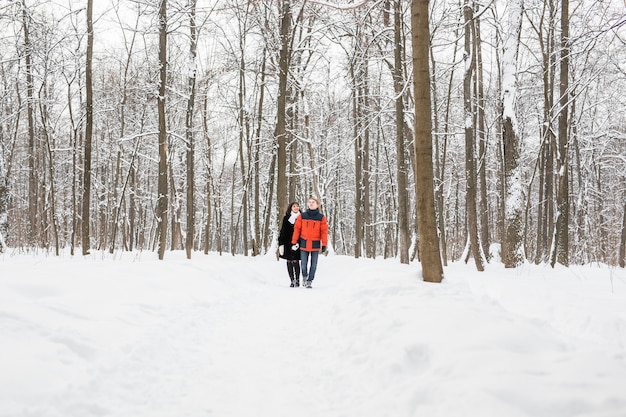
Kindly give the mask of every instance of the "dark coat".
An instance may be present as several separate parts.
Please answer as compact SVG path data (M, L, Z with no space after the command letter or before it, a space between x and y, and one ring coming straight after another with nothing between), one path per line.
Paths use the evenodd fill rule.
M290 214L287 214L283 220L282 225L278 239L278 244L284 246L284 253L280 257L287 260L300 260L300 250L298 249L294 251L291 249L292 245L291 241L294 229L294 225L289 222Z

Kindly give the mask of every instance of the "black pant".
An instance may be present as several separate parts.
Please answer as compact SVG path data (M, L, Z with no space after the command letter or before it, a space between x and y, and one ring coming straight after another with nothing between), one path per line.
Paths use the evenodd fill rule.
M297 260L287 260L287 269L292 283L299 285L300 267L300 262Z

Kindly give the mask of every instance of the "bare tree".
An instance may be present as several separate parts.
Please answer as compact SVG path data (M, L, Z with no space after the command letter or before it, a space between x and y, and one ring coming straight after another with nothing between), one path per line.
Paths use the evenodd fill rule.
M445 178L448 155L448 144L451 133L451 112L456 68L456 64L453 63L448 79L446 91L445 109L443 120L443 131L441 145L438 137L435 137L435 197L438 221L438 227L443 265L447 267L448 252L447 247L446 214L446 203L444 198ZM454 46L452 55L453 61L456 61L460 38L458 34L461 26L457 21L453 32ZM435 61L435 53L431 49L431 74L432 86L436 88ZM462 18L462 12L459 12L457 19Z
M569 166L568 159L569 128L568 117L570 93L569 88L569 46L570 42L569 35L569 0L561 0L561 33L560 72L559 105L560 109L558 123L559 128L556 158L557 166L558 183L556 207L556 221L550 263L553 268L556 262L565 266L569 266L569 235Z
M93 0L87 0L87 48L85 78L86 94L86 107L85 130L84 147L83 170L82 220L82 254L87 255L90 251L90 210L91 206L90 201L92 168L91 170L92 154L93 118L93 86L92 73L93 39L94 35L93 26Z
M167 0L160 0L160 4L158 16L159 28L159 60L160 68L159 72L160 76L159 81L159 96L157 100L158 106L158 139L159 157L158 180L157 212L156 213L159 239L158 256L161 261L164 257L167 241L168 199L168 172L167 149L167 137L165 105L166 101L167 69Z
M260 161L261 139L263 124L263 112L266 88L265 83L266 77L267 47L263 47L263 52L260 73L259 90L257 112L257 124L254 137L254 155L253 159L254 185L254 233L253 256L260 254L260 249L262 245L262 239L261 235L262 231L260 207Z
M24 39L24 60L26 69L27 97L28 142L28 147L29 191L28 196L29 226L28 243L32 245L36 244L37 209L38 205L36 158L35 128L34 115L34 88L32 62L33 50L30 37L30 13L25 0L22 0L22 20Z
M205 17L211 36L197 36L195 98L191 94L189 13L196 0L170 0L166 44L169 49L165 62L160 37L149 35L161 2L112 0L100 18L93 16L93 29L86 29L85 0L79 10L51 7L59 2L19 0L0 4L0 125L6 166L4 199L0 211L6 210L5 237L11 247L82 245L87 249L156 250L164 237L168 248L192 250L200 242L204 249L244 254L254 240L253 253L266 251L274 230L278 197L299 199L309 192L319 193L331 221L331 241L337 252L352 255L397 257L404 262L405 224L420 237L409 256L424 258L426 239L412 217L425 192L415 182L428 171L415 154L426 134L433 139L439 236L442 257L458 258L467 242L466 207L475 206L483 255L490 240L521 247L537 262L550 261L557 192L569 190L570 241L567 249L570 264L600 260L617 265L623 224L623 195L606 191L623 188L624 96L624 68L623 13L615 13L615 2L578 3L570 12L569 88L559 97L559 48L561 0L526 1L519 51L514 114L502 106L502 74L509 60L501 58L501 1L441 0L430 2L430 67L430 132L424 131L425 105L409 82L412 66L404 60L408 18L405 4L392 0L376 3L311 0L263 0L250 3L228 0L212 10L197 5L197 21ZM113 12L121 16L115 33L124 43L93 43L92 86L91 204L83 207L85 167L87 40ZM505 243L505 223L504 172L531 164L534 171L521 170L526 194L523 245L517 237ZM468 193L464 168L467 149L473 157L476 197ZM470 105L465 111L463 63L476 64L468 81ZM457 55L465 26L471 34L466 63ZM510 128L517 126L517 145L503 137L513 131L499 121L502 114L511 114ZM472 145L465 146L465 119L471 119ZM466 3L474 12L470 24L460 23ZM566 128L557 127L560 113L567 116ZM555 186L561 172L571 179ZM563 152L560 135L570 134ZM83 226L89 227L89 238L81 239ZM167 187L157 188L165 173ZM238 19L241 26L223 24ZM345 55L328 54L341 48ZM137 16L134 28L128 16Z
M408 204L409 196L407 173L407 166L405 156L404 105L404 95L405 83L403 75L403 64L404 52L402 46L401 36L402 32L402 2L399 0L394 0L394 62L393 69L394 89L396 96L395 104L396 116L396 147L397 181L398 207L397 211L398 225L398 250L400 257L400 263L409 264L409 247L410 243L409 228L409 208Z
M115 249L118 229L124 205L126 193L129 191L128 227L129 233L128 244L123 245L125 248L132 251L134 246L135 216L135 173L138 154L141 141L140 138L135 138L135 144L123 185L122 186L117 205L114 208L112 231L109 252L113 253ZM129 99L130 79L132 78L131 69L132 58L139 30L138 30L141 13L137 14L131 37L126 46L127 54L123 69L123 74L121 80L121 99L119 105L119 134L120 138L124 138L127 132L126 128L127 124L127 110L133 107L129 105ZM119 10L116 10L118 22L123 30L124 25ZM122 147L120 146L117 159L121 158ZM123 231L127 230L122 223ZM139 11L139 4L136 9Z
M208 104L209 98L207 94L205 94L203 99L202 114L202 125L204 138L206 142L206 163L207 167L205 191L206 207L206 216L204 228L204 254L208 254L210 248L212 217L212 206L213 208L212 200L213 196L212 189L212 181L213 177L212 164L212 146L211 137L208 130Z
M194 150L193 121L195 98L197 41L196 12L196 6L197 0L188 0L190 27L189 72L188 81L188 94L186 118L186 130L187 150L186 154L187 174L187 199L186 203L187 209L187 221L185 246L187 259L191 259L191 255L193 248L195 229L195 216L194 191L195 187L194 174Z
M465 132L465 161L466 183L466 203L467 219L468 241L468 256L472 254L478 271L484 271L484 258L478 232L477 199L477 186L475 161L474 121L472 103L472 79L476 65L475 57L472 46L472 40L476 38L474 34L473 11L474 9L470 0L465 0L463 7L464 12L465 30L465 62L466 60L464 79L464 112L465 118L464 122Z
M4 252L8 235L9 224L8 219L9 193L8 171L5 159L4 134L4 130L0 124L0 253Z
M354 144L355 178L355 231L354 254L357 259L362 256L365 243L367 222L365 214L365 185L367 173L365 169L366 143L366 131L369 129L367 125L369 123L368 119L365 115L367 111L365 104L367 92L364 85L367 77L367 41L363 38L365 34L359 33L355 36L354 47L354 56L350 66L352 85L352 116Z
M479 15L474 18L474 52L476 59L476 74L475 81L477 122L476 129L478 144L478 165L477 169L479 190L480 191L478 202L479 212L478 216L479 220L479 234L482 251L487 260L489 259L490 233L487 181L487 137L485 115L486 111L485 107L486 103L484 88L484 79L482 46L482 42L480 26L481 18ZM477 12L480 13L478 1L475 6Z
M626 267L626 203L624 203L624 218L622 221L622 233L619 244L619 249L618 260L619 266L623 268ZM626 194L624 198L626 201Z
M287 98L287 89L291 51L290 35L291 21L291 0L282 0L280 3L280 44L279 67L279 88L277 100L277 118L274 136L276 141L277 151L277 166L276 199L278 210L277 209L276 227L280 224L282 214L281 209L287 205L288 198L287 179L287 114L286 110Z
M555 0L548 0L544 2L540 23L536 30L539 39L541 51L543 98L543 116L541 134L541 140L539 160L539 191L537 209L537 237L535 262L539 263L548 259L551 242L551 233L553 229L554 207L554 183L553 164L554 160L553 145L555 141L554 130L552 125L554 102L554 84L556 67L555 48L555 31L554 24L556 16ZM547 26L543 23L547 19Z
M520 140L517 130L515 112L517 61L521 29L523 4L522 0L517 0L509 3L509 19L503 55L503 66L502 107L504 160L505 212L505 233L502 243L502 256L505 267L510 268L516 267L524 261L524 254L522 250L523 204L522 172L520 160Z
M423 278L426 282L441 282L444 276L439 247L434 199L432 149L430 85L429 66L428 68L430 44L428 0L412 0L411 8L412 40L414 83L415 115L415 155L417 168L416 175L416 193L420 256Z

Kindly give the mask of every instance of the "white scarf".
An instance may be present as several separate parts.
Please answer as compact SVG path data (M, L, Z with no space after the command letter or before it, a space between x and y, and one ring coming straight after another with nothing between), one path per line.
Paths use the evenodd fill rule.
M290 218L288 220L291 224L295 224L295 222L298 216L300 216L300 213L298 212L296 213L292 212L289 214L291 214Z

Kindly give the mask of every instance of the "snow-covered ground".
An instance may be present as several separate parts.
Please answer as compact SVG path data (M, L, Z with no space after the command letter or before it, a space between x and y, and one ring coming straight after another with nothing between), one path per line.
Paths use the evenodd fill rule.
M285 263L272 256L252 257L194 253L190 261L181 252L167 253L163 262L152 253L94 254L88 257L20 254L11 251L0 255L0 417L259 417L458 417L626 417L626 271L604 266L575 266L570 268L527 265L508 271L500 265L489 265L485 273L477 273L472 264L455 263L445 269L446 278L442 284L425 283L419 277L420 264L402 265L396 260L373 260L336 256L321 257L314 289L289 288Z

